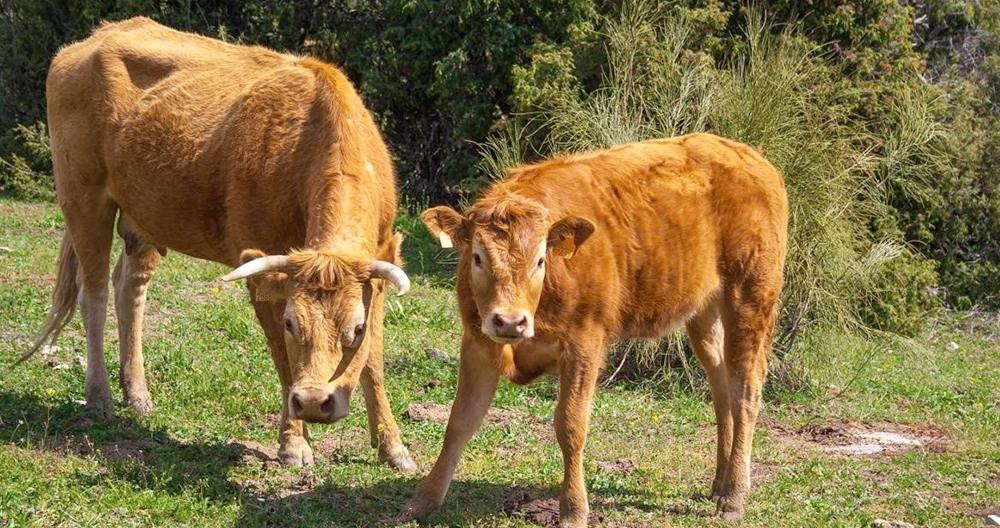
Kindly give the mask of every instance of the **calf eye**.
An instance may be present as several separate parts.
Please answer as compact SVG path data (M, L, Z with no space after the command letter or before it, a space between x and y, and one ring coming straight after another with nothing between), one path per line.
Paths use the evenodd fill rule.
M475 266L480 267L482 264L482 260L479 254L474 254L473 258Z
M540 268L544 266L545 261L544 257L543 257L539 259L536 266Z
M284 321L284 327L287 332L292 333L293 331L293 323L291 319L289 318L285 318Z
M354 336L355 340L356 340L362 336L363 336L365 329L365 325L363 324L359 324L355 326L354 331Z

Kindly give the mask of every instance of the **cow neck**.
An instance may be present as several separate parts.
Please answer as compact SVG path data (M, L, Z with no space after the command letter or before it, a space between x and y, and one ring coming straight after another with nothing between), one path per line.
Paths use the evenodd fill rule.
M338 173L327 177L325 185L313 192L307 193L310 199L307 205L308 215L306 230L306 248L328 251L345 256L349 255L364 258L372 258L375 252L373 243L377 237L377 230L372 226L379 214L364 204L356 179L342 173Z

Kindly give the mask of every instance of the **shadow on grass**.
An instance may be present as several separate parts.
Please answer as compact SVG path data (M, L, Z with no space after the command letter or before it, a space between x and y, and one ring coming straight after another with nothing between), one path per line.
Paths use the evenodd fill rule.
M230 470L245 464L248 458L259 457L253 448L233 443L184 443L171 438L166 431L148 428L123 413L113 420L99 420L75 403L47 404L34 395L0 390L0 444L64 455L92 457L101 465L96 472L78 471L71 476L81 488L114 488L124 481L139 489L174 495L193 495L208 502L237 504L240 510L236 526L388 526L419 483L416 477L392 477L366 485L343 485L329 482L313 485L313 471L306 469L290 477L310 480L306 486L285 483L274 492L261 492L252 481L241 482L230 480ZM432 524L463 525L501 514L513 497L523 500L557 496L557 488L529 488L480 480L454 482L443 507L426 521ZM613 485L597 485L590 492L595 510L634 508L648 511L650 502L636 498L635 490L620 489ZM278 473L265 464L264 473Z

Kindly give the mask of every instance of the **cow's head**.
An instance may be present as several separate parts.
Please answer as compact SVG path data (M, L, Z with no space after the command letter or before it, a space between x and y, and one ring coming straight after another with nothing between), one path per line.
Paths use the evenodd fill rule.
M378 278L394 285L401 296L410 288L409 278L397 264L401 235L395 235L390 246L380 251L380 261L319 250L297 250L285 255L266 256L258 250L245 250L241 256L242 265L221 279L228 281L248 278L255 301L272 302L273 316L281 325L292 383L287 402L291 418L324 423L337 421L348 414L350 396L368 359L368 347L362 346L369 335L367 323L373 311L373 300L381 287Z
M420 218L444 248L455 247L460 251L459 274L467 277L481 321L481 332L497 343L514 343L534 336L534 316L540 302L548 258L571 258L596 227L587 219L574 216L552 219L547 209L536 201L515 195L505 195L498 198L486 198L476 203L464 216L446 205L425 210Z

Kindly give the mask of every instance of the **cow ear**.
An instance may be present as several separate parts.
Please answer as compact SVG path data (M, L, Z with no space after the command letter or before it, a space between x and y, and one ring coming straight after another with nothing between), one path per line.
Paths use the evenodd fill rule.
M394 233L394 235L385 243L380 247L375 259L389 262L399 266L403 266L402 251L402 244L405 236L401 233Z
M287 286L288 276L285 272L267 271L247 278L248 286L251 291L251 302L284 302L287 298ZM240 265L244 264L250 261L268 255L257 249L246 249L240 253Z
M572 216L564 218L553 224L548 233L547 244L548 249L557 255L568 259L572 257L583 243L588 239L595 230L595 226L591 221L581 217Z
M421 220L430 232L438 241L442 248L452 248L457 243L465 242L467 221L464 217L449 206L438 206L426 210L421 215Z

